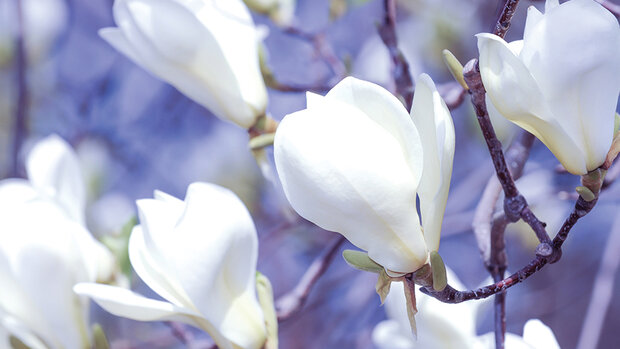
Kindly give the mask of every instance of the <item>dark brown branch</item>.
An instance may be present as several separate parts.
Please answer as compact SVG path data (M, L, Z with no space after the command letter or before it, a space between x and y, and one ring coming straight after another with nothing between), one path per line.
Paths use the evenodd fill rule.
M13 128L13 138L11 156L11 165L9 177L19 177L23 174L20 170L19 158L24 140L26 136L26 125L27 111L29 96L26 79L27 57L24 40L24 23L22 1L16 0L16 12L17 30L15 42L16 46L16 59L15 63L16 71L16 83L18 91L17 103Z
M552 248L558 252L549 257L538 255L527 265L515 273L504 279L495 283L475 290L463 291L456 290L448 285L442 292L436 292L432 288L422 287L421 291L426 294L446 303L462 303L460 302L476 299L482 299L503 291L523 281L541 269L547 264L557 262L561 256L561 248L569 233L578 220L590 212L596 203L596 200L588 202L580 197L577 201L573 210L569 216L565 221L556 236L552 241Z
M398 47L395 18L396 16L396 6L394 0L383 0L385 12L383 21L378 27L378 33L388 50L392 63L392 75L394 79L397 94L401 96L404 100L405 105L408 111L411 110L413 98L414 90L413 82L408 64L404 56Z
M343 236L339 236L330 244L320 256L315 259L302 277L297 285L293 290L279 298L276 302L277 315L278 321L283 321L289 318L300 310L303 306L309 295L311 290L318 280L325 272L337 254L340 247L346 240Z
M512 18L516 10L519 0L506 0L502 12L499 17L494 30L493 34L497 35L503 38L510 27Z

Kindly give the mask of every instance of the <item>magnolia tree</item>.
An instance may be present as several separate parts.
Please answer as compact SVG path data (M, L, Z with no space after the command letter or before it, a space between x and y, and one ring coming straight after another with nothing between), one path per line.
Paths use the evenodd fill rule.
M0 14L9 23L0 35L0 63L5 84L1 114L6 115L7 178L0 181L0 334L1 348L98 348L171 347L242 349L292 347L419 348L511 348L608 347L619 339L604 327L619 325L609 314L620 247L620 223L613 183L620 171L614 161L620 150L620 116L616 113L620 84L620 6L605 0L532 1L528 6L517 1L381 1L209 0L118 0L94 4L4 0ZM608 235L606 247L564 247L581 227L582 245ZM601 268L597 273L580 273L586 255ZM109 57L77 62L89 50L107 52ZM54 116L64 109L76 111L75 121ZM135 114L137 109L146 119L114 118L111 114ZM89 21L106 8L112 19ZM585 218L599 203L603 215ZM359 19L372 20L377 26L360 26ZM571 277L563 284L557 280L560 271ZM504 40L512 24L514 41ZM508 252L519 256L508 265ZM163 122L154 133L151 123ZM43 3L49 16L40 16Z

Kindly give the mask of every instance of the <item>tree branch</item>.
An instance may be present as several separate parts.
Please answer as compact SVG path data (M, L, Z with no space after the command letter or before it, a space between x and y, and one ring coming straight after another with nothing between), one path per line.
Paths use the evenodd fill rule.
M16 10L17 30L15 42L16 46L16 81L18 93L13 130L13 138L11 156L11 164L9 177L20 177L22 173L19 161L21 150L26 134L26 121L29 96L26 79L27 59L27 55L24 42L24 23L22 1L16 0Z
M283 321L289 318L300 310L303 306L309 295L311 290L318 280L325 272L337 254L340 247L346 240L343 236L339 236L329 245L320 256L315 259L302 277L297 285L293 290L279 298L276 302L277 315L278 321Z
M408 111L411 111L414 92L413 82L408 64L404 56L398 47L398 42L396 32L396 25L395 21L396 13L396 6L394 0L383 0L385 12L383 21L378 27L378 33L387 48L392 61L392 74L396 88L396 93L404 99L404 104Z
M569 216L565 221L556 236L552 241L552 246L556 253L549 257L538 255L527 265L515 273L504 279L495 283L475 290L463 291L456 290L449 285L441 292L434 291L432 288L424 287L420 288L422 292L446 303L462 303L460 302L476 299L482 299L503 291L523 281L541 269L547 264L557 262L561 256L561 248L569 233L578 220L590 212L595 205L597 200L588 202L580 197L577 201L573 210Z

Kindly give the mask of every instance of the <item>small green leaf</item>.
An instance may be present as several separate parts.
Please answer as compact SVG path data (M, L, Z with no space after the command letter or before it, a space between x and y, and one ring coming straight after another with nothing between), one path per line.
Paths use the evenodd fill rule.
M415 283L411 280L407 278L404 278L404 290L406 301L407 313L412 333L417 340L417 328L415 319L415 315L418 313L417 306L415 291Z
M585 201L590 202L596 199L596 195L588 188L584 186L580 186L576 187L576 189L577 192Z
M430 255L430 261L432 270L433 288L436 291L442 291L447 285L447 277L445 265L441 257L437 251L432 251Z
M469 89L464 79L463 72L463 66L460 62L454 55L450 50L444 49L442 53L443 53L443 58L446 65L448 69L457 82L466 90L470 90Z
M378 276L378 278L376 286L376 291L378 295L379 295L381 300L381 304L383 305L387 296L389 293L391 285L392 279L386 272L383 268Z
M275 136L275 133L265 133L252 138L249 142L249 146L251 150L255 150L263 148L268 146L273 145L274 140Z
M137 217L132 217L122 228L120 235L108 235L103 237L101 241L115 256L121 270L122 274L129 278L131 278L132 269L128 253L129 238L134 227L137 223Z
M259 303L263 312L267 335L267 339L263 349L278 349L278 326L277 315L275 310L273 292L271 284L268 278L259 272L257 270L256 279L256 285Z
M375 262L370 258L366 252L359 251L355 250L344 250L342 254L346 262L351 266L355 268L360 270L367 271L375 273L380 273L385 270L383 267Z
M94 342L93 347L95 349L108 349L110 348L109 343L101 325L97 323L95 323L92 328L93 332L93 338Z
M10 335L9 340L10 345L12 349L32 349L29 347L18 338L12 335Z

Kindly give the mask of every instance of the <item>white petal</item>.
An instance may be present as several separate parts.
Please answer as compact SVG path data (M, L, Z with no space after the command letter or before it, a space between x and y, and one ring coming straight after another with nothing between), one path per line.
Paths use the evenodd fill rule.
M620 86L620 59L620 28L615 17L596 2L588 0L572 0L547 12L537 26L531 29L531 33L525 41L521 57L536 80L555 118L583 151L587 162L587 170L592 170L602 164L612 142L614 117Z
M247 128L253 124L257 116L263 113L266 105L266 91L258 65L258 49L257 34L252 22L248 22L242 12L233 13L227 9L231 4L239 1L219 1L197 2L162 0L125 0L116 2L114 9L115 20L132 46L136 60L158 77L168 82L192 99L208 108L219 117L236 123Z
M488 96L497 110L505 117L539 138L555 155L569 172L583 174L587 172L584 153L574 139L568 134L549 108L537 83L521 60L515 55L504 40L494 35L482 33L477 35L480 55L480 68L483 82L487 91Z
M560 347L551 329L539 320L537 319L528 320L524 326L523 337L524 341L526 342L534 348L539 349L559 349Z
M122 31L118 28L103 28L98 31L99 36L105 40L117 50L129 58L137 64L141 65L140 61L137 55L134 53L132 45L127 40Z
M63 139L56 135L52 135L38 142L28 156L26 163L26 168L29 179L35 188L37 188L53 198L59 205L63 207L71 218L83 224L84 222L85 198L85 185L76 155L72 149Z
M416 342L408 328L403 329L400 323L394 320L385 320L376 325L372 332L372 340L374 345L379 349L410 349L416 347Z
M326 97L333 98L350 105L358 109L364 113L366 117L374 121L388 132L400 143L405 151L411 172L411 176L414 181L419 181L421 177L423 152L419 132L412 124L410 118L402 104L397 98L379 85L351 77L347 77L330 90ZM307 107L311 108L310 103Z
M90 298L107 311L115 315L141 321L179 321L199 327L193 317L200 317L200 315L190 310L176 306L167 302L150 299L142 296L129 290L118 287L101 284L89 283L79 283L74 286L73 291L79 295L86 296Z
M278 128L274 143L274 153L277 170L286 195L294 209L303 217L328 230L339 232L355 245L369 252L370 257L385 267L395 272L412 272L426 262L427 253L416 212L415 198L418 181L411 172L411 161L417 161L420 169L423 160L410 155L410 149L404 149L400 140L383 125L352 105L340 102L334 98L314 96L309 102L309 108L286 116ZM403 126L402 132L408 132L412 139L418 138L411 122L410 127ZM369 95L368 98L376 98L376 103L381 103L382 98ZM393 120L398 117L385 115L386 120ZM395 125L387 121L385 125ZM391 110L389 104L385 110Z
M416 81L416 88L411 115L420 135L423 147L424 157L423 171L419 187L417 191L420 199L420 208L425 241L429 250L438 251L442 223L450 185L455 144L455 135L453 122L449 110L439 94L430 76L423 74Z
M221 187L204 183L194 183L189 186L185 203L171 199L168 195L157 194L159 200L140 200L138 204L143 224L142 229L135 228L130 241L130 258L138 273L151 288L165 298L189 308L194 309L216 327L226 338L245 348L259 348L264 344L265 330L261 311L255 296L255 279L258 243L255 228L248 211L239 199L230 191Z

